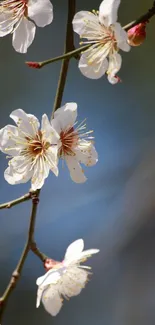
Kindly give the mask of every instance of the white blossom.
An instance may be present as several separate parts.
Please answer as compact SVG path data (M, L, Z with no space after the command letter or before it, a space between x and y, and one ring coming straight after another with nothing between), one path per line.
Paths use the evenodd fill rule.
M8 155L9 160L8 167L4 172L4 176L7 182L12 185L21 183L25 183L31 179L32 186L32 190L40 189L43 185L45 179L48 177L50 169L58 177L58 169L57 165L58 161L57 157L58 147L57 143L58 143L59 136L55 130L52 127L50 123L46 114L42 115L42 121L41 128L39 128L40 125L38 120L35 116L30 114L26 114L22 109L17 109L10 114L10 116L18 126L8 125L0 130L0 150Z
M73 296L80 295L81 291L85 286L86 282L88 281L88 277L90 272L88 271L91 267L80 265L80 263L88 259L92 255L97 253L100 251L97 249L91 249L83 251L84 247L84 243L82 239L79 239L70 244L66 251L64 259L62 262L58 262L51 260L51 268L42 276L37 279L36 283L38 286L37 298L36 307L38 308L41 300L47 312L54 316L58 314L62 306L63 302L62 296L67 299ZM48 261L48 262L50 266L50 261Z
M77 183L81 183L85 182L87 178L85 176L83 170L80 165L80 162L87 166L93 166L98 160L98 156L94 146L93 147L92 140L94 138L89 136L92 131L85 132L86 124L82 123L78 126L76 126L77 122L76 123L77 113L77 103L67 103L66 105L58 109L54 114L54 119L50 122L54 128L58 133L60 135L58 156L63 159L65 159L67 165L69 169L72 180Z
M4 0L0 2L0 37L6 36L8 34L13 34L12 40L12 44L14 48L17 52L23 53L27 53L27 48L30 46L34 39L36 30L36 26L43 27L51 23L53 19L53 7L50 0Z
M121 56L118 52L120 49L126 52L130 50L130 46L127 42L127 34L125 31L117 21L117 13L120 2L120 0L103 0L100 6L98 11L93 10L92 12L86 11L81 11L77 13L74 17L73 22L73 30L80 35L80 38L87 39L79 44L88 44L88 48L83 52L79 61L79 68L83 75L89 78L93 79L97 79L101 77L106 73L108 77L109 82L113 84L117 83L119 79L116 77L116 73L120 70L122 62Z

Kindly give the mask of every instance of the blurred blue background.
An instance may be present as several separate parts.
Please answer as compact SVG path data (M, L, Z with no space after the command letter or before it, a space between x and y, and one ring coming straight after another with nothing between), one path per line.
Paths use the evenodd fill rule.
M78 69L76 60L72 59L62 104L73 100L78 103L79 122L86 117L88 129L94 129L95 142L99 157L99 162L95 167L84 169L89 180L84 184L80 185L72 182L66 167L62 168L60 163L60 173L58 178L51 174L41 192L41 198L38 212L35 237L39 247L48 255L57 260L61 260L69 243L79 238L84 238L86 248L98 248L102 251L86 264L92 265L94 274L91 280L81 294L65 303L59 315L52 319L41 306L37 311L35 307L36 293L36 278L43 274L44 270L39 260L31 252L26 262L22 276L9 300L4 319L4 325L59 324L77 325L81 324L90 325L155 325L155 319L155 205L155 107L154 103L155 85L155 40L154 36L155 24L155 17L147 27L147 38L144 44L128 53L122 53L123 59L123 65L119 75L124 82L113 86L104 78L95 81L84 78ZM35 40L29 49L27 55L20 55L13 50L10 36L0 40L0 107L1 111L0 128L11 122L9 115L15 108L20 108L41 118L43 113L51 114L60 67L60 62L47 66L40 70L29 69L23 62L27 60L38 61L59 55L63 52L63 47L67 9L67 1L61 0L53 0L54 10L54 20L51 25L42 29L38 27ZM4 290L15 267L24 245L28 227L31 204L27 202L8 210L0 210L0 293ZM152 0L135 1L123 0L119 12L119 20L123 25L138 17L145 12L152 6ZM7 165L6 155L0 154L0 176L1 188L0 201L5 202L20 196L29 190L30 184L11 186L4 180L3 173ZM100 1L86 0L78 0L76 11L98 9Z

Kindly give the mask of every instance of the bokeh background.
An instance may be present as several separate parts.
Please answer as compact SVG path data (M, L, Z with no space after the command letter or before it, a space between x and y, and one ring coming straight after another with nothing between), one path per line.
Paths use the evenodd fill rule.
M79 111L79 121L87 118L88 129L94 129L97 150L99 155L99 162L95 167L85 169L88 181L81 185L73 183L70 178L67 168L60 165L60 173L58 178L51 174L42 190L37 220L35 237L39 247L48 255L58 260L62 259L66 248L71 241L83 237L86 248L98 248L102 251L87 263L92 265L94 274L90 282L80 295L65 303L59 315L54 319L45 312L42 306L36 311L35 304L37 288L35 282L37 277L43 274L44 270L39 260L31 252L26 262L22 276L9 300L4 319L4 325L50 324L87 325L155 325L155 201L155 106L154 102L155 88L155 17L151 21L147 28L147 39L141 47L135 48L129 53L123 53L123 65L119 75L124 82L113 86L104 78L95 81L87 79L81 75L77 67L77 61L72 59L65 90L63 102L74 101L78 103ZM67 0L52 0L54 7L54 21L49 27L37 29L35 41L29 49L27 55L20 55L13 50L10 36L0 40L0 128L11 122L9 115L13 109L20 108L39 117L46 112L50 117L55 94L60 67L60 62L47 66L40 70L34 70L27 67L23 61L30 60L39 61L59 55L63 52L63 45L67 12ZM17 262L23 248L27 233L31 204L27 202L8 210L0 210L0 292L3 293ZM138 0L134 1L122 0L119 12L119 20L123 25L138 17L145 12L152 6L152 0ZM11 186L4 181L3 172L7 165L6 155L0 154L0 201L4 202L18 197L28 191L30 184ZM88 0L77 0L77 10L85 10L98 9L100 1Z

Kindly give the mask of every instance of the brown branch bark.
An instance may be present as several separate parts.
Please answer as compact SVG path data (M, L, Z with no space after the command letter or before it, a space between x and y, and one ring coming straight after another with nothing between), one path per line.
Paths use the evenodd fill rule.
M32 202L32 209L30 219L28 234L27 240L24 248L16 268L12 274L10 281L5 291L0 299L0 323L1 325L3 315L9 298L13 290L16 286L17 282L20 278L23 266L29 252L32 249L34 253L34 246L35 248L35 254L43 261L45 260L46 256L40 252L36 245L34 241L34 232L35 224L37 209L39 201L39 196L40 190L37 191L32 193L31 192Z
M68 69L70 57L68 57L63 59L60 74L55 99L51 118L53 118L54 112L60 107L62 100L64 90L65 86ZM68 17L67 22L66 39L65 41L64 56L67 52L75 50L74 49L74 37L72 25L72 21L75 14L76 0L68 0Z
M9 202L4 203L0 205L0 209L8 208L6 209L8 209L16 205L31 199L31 192L28 193L22 196L21 197L16 199Z
M155 2L154 0L152 8L151 8L147 11L148 12L144 14L137 19L124 26L123 28L127 31L131 28L142 22L149 21L155 14Z

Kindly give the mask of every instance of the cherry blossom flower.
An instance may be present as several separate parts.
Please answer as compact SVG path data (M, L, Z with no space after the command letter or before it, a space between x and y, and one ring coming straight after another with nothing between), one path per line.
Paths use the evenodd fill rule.
M0 37L6 36L8 34L13 34L12 41L13 46L16 51L22 53L26 53L28 48L34 40L36 30L36 26L43 27L51 23L53 19L53 7L50 0L4 0L0 2Z
M36 283L38 286L37 298L36 307L38 308L41 300L47 312L54 316L58 314L62 306L63 299L61 298L63 297L67 299L73 296L79 295L87 282L90 272L88 271L91 267L80 265L80 263L86 260L94 254L98 253L100 251L97 249L91 249L83 251L84 247L84 243L82 239L79 239L70 244L66 251L64 259L61 263L53 260L48 259L45 263L45 267L47 271L45 274L37 279Z
M52 127L50 123L46 114L42 115L42 122L41 129L39 129L39 122L37 118L33 115L27 114L21 109L17 109L10 114L10 116L18 126L8 125L0 130L0 150L8 155L9 160L8 167L4 173L4 177L7 182L12 185L21 183L25 183L31 179L32 186L32 190L40 189L43 185L45 180L48 177L50 169L58 177L57 159L58 143L59 136L55 130Z
M97 79L102 77L106 73L108 77L109 82L113 84L117 83L119 79L116 77L116 73L120 70L122 62L121 56L118 52L120 49L126 52L130 50L130 46L127 42L127 34L125 31L117 21L117 13L120 2L120 0L103 0L100 6L98 11L93 10L92 12L86 11L81 11L77 13L74 17L73 22L73 30L80 35L80 38L87 39L79 44L88 44L88 48L82 53L79 63L79 68L83 75L89 78L93 79Z
M98 160L98 156L94 146L93 147L92 140L94 138L89 136L92 131L85 132L86 124L82 123L78 126L76 126L77 122L75 122L77 117L77 103L67 103L66 105L58 109L54 114L54 118L51 122L52 126L58 133L60 135L59 144L58 143L59 149L58 154L59 158L65 159L67 165L69 169L72 180L77 183L82 183L87 180L81 167L80 162L87 166L91 166L95 165Z

